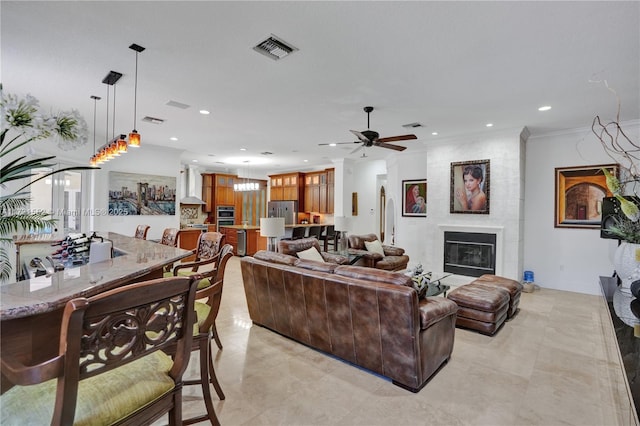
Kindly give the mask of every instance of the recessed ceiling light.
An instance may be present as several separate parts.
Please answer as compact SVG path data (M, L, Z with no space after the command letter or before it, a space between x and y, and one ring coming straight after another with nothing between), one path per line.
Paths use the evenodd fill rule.
M302 161L305 162L305 163L309 161L310 160L305 159L305 160Z
M493 127L493 123L488 123L487 122L486 127Z
M205 115L209 115L210 113L209 111L205 110L200 110L200 112L199 110L200 114Z
M330 146L334 147L338 145L335 143L330 143L329 146Z
M438 135L438 132L432 132L431 134L434 136Z
M538 111L547 111L551 109L551 106L543 106L538 108Z
M170 137L169 139L172 141L178 141L178 138L176 137Z
M197 159L193 159L192 162L196 163L199 161Z
M248 149L244 148L240 148L240 151L245 151Z

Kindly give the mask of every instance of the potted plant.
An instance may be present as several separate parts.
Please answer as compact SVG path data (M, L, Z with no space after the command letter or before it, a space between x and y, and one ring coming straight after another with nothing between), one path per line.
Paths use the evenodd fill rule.
M29 144L37 140L50 139L56 140L59 148L63 150L70 150L86 144L88 131L86 121L75 111L46 114L40 113L38 100L29 94L24 98L4 93L0 83L0 130L0 162L2 166L0 170L0 282L8 281L12 270L8 247L13 243L12 234L27 230L40 231L55 225L55 221L50 213L39 211L29 211L30 199L29 188L33 183L57 173L72 170L92 169L92 167L67 167L46 173L33 180L31 178L36 175L35 169L52 167L56 164L52 161L56 156L35 156L22 153Z
M601 120L599 116L595 117L592 124L592 130L602 145L606 153L620 165L622 181L619 180L606 169L602 169L606 177L607 186L619 202L622 214L615 221L608 231L619 238L620 243L614 255L614 264L616 272L622 283L622 291L630 292L630 286L633 281L640 279L640 208L623 195L635 195L634 190L640 182L640 145L632 141L630 137L622 130L619 119L620 113L620 104L618 100L618 108L616 119L605 124Z

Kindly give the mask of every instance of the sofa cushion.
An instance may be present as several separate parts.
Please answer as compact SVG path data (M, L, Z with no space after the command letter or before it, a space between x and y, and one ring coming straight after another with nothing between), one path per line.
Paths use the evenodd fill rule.
M315 247L311 247L307 249L297 252L296 255L301 259L311 260L320 262L324 262L324 260L317 249Z
M282 264L292 266L299 260L297 257L275 252L260 250L253 255L254 258L265 261L273 263Z
M384 256L385 254L381 243L378 239L373 241L364 241L365 246L367 251L378 253Z
M372 268L358 266L342 265L337 267L336 266L334 273L338 275L370 281L413 287L412 282L410 277L403 274Z
M338 264L326 262L320 262L312 260L303 259L299 259L295 264L296 267L299 267L304 269L316 271L329 273L333 273Z

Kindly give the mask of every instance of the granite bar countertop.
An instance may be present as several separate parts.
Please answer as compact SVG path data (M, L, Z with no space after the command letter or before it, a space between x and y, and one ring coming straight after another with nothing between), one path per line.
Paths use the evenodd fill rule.
M113 242L114 247L125 254L105 261L56 272L48 277L44 275L27 280L0 285L0 320L14 319L52 311L62 308L68 300L78 297L89 297L136 279L192 254L192 251L173 247L109 232L105 238Z
M225 226L221 226L221 228L227 228L239 230L259 230L261 226L250 225L244 226L246 225L223 225ZM285 228L302 227L323 226L327 226L327 224L291 224L289 225L285 225Z

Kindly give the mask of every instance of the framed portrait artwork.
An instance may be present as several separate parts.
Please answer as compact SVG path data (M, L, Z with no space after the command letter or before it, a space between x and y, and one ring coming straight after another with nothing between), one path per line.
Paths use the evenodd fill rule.
M450 194L450 213L489 214L490 208L490 159L482 160L451 163Z
M427 183L426 179L422 179L418 180L402 180L402 216L417 217L426 217L427 199Z
M603 198L613 196L606 184L606 177L601 169L606 168L611 174L619 178L619 164L614 164L586 166L555 168L555 227L578 228L601 228Z

